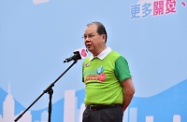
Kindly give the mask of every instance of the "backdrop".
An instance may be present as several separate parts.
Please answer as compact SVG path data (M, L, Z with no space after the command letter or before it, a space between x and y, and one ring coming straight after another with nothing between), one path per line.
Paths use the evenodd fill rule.
M15 118L19 115L62 73L73 62L63 63L64 59L72 55L74 50L84 47L84 42L82 38L86 24L95 21L100 21L105 25L108 32L108 40L107 45L119 52L126 58L129 64L136 90L136 92L131 104L124 113L124 122L187 122L187 62L187 5L187 0L131 0L127 1L121 0L116 1L110 0L107 1L95 0L2 0L0 2L0 122L13 122ZM84 107L83 103L85 94L84 87L81 76L81 71L83 60L79 60L53 87L54 92L52 100L52 122L81 122L82 114ZM17 122L48 122L48 112L49 94L44 94Z

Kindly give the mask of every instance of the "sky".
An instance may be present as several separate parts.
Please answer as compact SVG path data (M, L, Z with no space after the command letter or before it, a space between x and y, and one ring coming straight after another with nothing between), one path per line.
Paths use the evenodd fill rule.
M67 63L63 63L64 59L72 55L74 50L85 47L82 37L85 28L87 24L93 21L101 21L105 26L108 33L108 38L107 45L122 54L128 61L136 91L135 96L140 97L149 97L157 94L187 79L187 58L186 54L187 50L186 46L187 18L187 7L182 3L187 3L187 1L177 1L176 9L175 13L166 14L155 16L151 15L137 19L132 19L132 5L136 5L139 1L127 1L119 0L118 2L112 1L105 2L97 0L93 2L94 1L52 0L46 0L42 1L32 0L28 1L20 0L11 1L8 0L4 1L0 1L0 13L1 17L0 22L0 87L8 92L8 87L11 86L11 93L22 105L26 107L33 101L62 73L70 66L72 62ZM64 97L64 91L70 89L81 90L85 87L81 80L81 69L83 60L79 60L54 86L53 103ZM45 107L48 105L42 104L49 96L45 95L32 109L40 109ZM145 1L141 1L142 5Z

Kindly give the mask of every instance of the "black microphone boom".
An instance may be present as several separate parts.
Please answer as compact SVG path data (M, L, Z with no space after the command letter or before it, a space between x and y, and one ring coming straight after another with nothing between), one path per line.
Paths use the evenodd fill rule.
M69 62L73 60L77 60L81 59L81 57L79 51L75 51L74 53L73 51L74 55L70 57L65 59L64 62L64 63Z

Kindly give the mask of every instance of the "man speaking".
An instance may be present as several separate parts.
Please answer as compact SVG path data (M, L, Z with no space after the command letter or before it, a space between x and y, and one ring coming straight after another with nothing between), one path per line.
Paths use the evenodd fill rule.
M84 104L85 102L86 108L83 113L83 117L82 121L85 122L122 122L123 118L123 113L130 103L133 97L135 90L132 80L128 64L125 58L117 52L112 50L110 47L106 46L107 38L107 33L105 28L103 24L99 22L92 22L87 25L85 29L83 39L84 37L84 41L86 48L93 54L84 60L82 72L82 77L85 84L85 88L86 94Z

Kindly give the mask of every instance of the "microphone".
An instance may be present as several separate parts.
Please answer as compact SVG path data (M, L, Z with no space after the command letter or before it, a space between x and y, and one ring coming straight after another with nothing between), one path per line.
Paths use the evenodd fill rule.
M83 48L79 48L81 49L76 50L72 53L74 53L74 55L70 57L65 59L64 62L65 63L69 62L73 60L77 60L82 59L86 57L87 57L88 54L87 51L88 53L87 49Z

